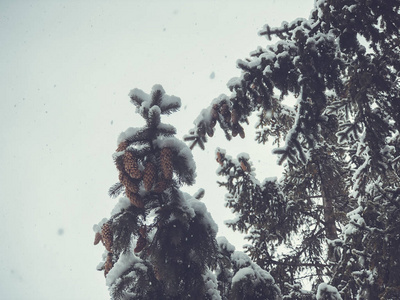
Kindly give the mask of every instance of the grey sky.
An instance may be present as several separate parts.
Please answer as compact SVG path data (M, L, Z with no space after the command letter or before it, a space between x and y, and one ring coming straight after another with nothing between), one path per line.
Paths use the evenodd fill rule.
M116 141L120 132L131 126L141 126L141 118L137 118L127 96L130 90L136 87L149 93L153 84L161 84L167 93L182 98L182 111L162 121L178 127L178 137L182 137L191 127L200 110L222 93L229 93L225 83L231 78L240 74L235 65L236 59L245 57L259 45L266 46L269 42L256 34L266 22L274 27L298 17L308 17L314 0L267 1L9 1L1 0L0 5L0 89L3 95L0 104L0 167L0 198L3 204L0 213L3 224L0 230L2 241L0 248L0 299L109 299L103 274L95 270L103 252L103 246L93 246L93 225L109 214L116 201L107 197L107 189L118 180L111 156L116 147ZM269 148L255 146L250 140L227 143L219 130L205 151L193 150L198 170L197 182L193 188L185 190L192 193L202 186L206 190L205 203L219 225L220 233L238 246L242 245L242 239L223 226L223 221L234 217L223 207L225 190L217 189L215 171L214 149L217 145L228 149L229 154L248 152L263 163L263 173L260 165L256 164L261 178L280 174ZM252 125L246 130L249 135L253 129Z

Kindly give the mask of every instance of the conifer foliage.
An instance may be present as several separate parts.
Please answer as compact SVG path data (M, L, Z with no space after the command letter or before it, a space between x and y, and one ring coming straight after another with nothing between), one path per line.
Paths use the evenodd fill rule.
M270 274L263 270L246 255L237 251L226 241L216 242L217 226L201 200L205 192L201 188L193 197L179 190L183 184L192 185L195 180L195 164L190 150L185 144L174 137L175 127L161 123L161 116L177 111L180 107L180 99L174 96L167 96L160 85L155 85L149 95L138 89L131 90L130 99L145 122L143 128L129 128L119 136L117 149L113 156L116 167L119 173L119 182L113 185L109 191L110 196L115 197L122 194L109 219L104 219L94 227L95 235L95 245L101 241L105 248L103 259L97 269L103 271L112 299L197 299L201 300L250 299L266 299L277 300L281 299L281 293Z
M110 188L109 194L114 197L123 193L127 197L122 197L108 220L104 220L95 226L96 236L95 244L101 240L106 248L105 262L100 264L99 269L104 270L112 299L184 299L206 299L198 296L206 294L206 287L203 275L216 266L218 247L216 241L216 226L205 207L200 201L181 192L179 188L182 184L192 185L195 179L195 166L191 152L185 144L173 137L176 129L169 125L161 123L161 115L166 115L178 110L181 104L179 98L166 95L162 87L155 84L150 95L136 89L130 92L131 100L147 124L141 128L130 128L121 134L118 141L118 147L114 155L114 161L119 173L119 182Z
M249 122L251 113L256 113L257 143L265 143L271 139L278 146L274 152L285 169L281 180L267 180L260 183L248 167L251 163L248 156L234 159L221 150L217 152L218 171L226 180L220 183L229 190L226 205L238 213L238 218L229 224L235 230L246 232L251 243L247 253L261 266L267 268L278 281L286 299L311 299L310 293L301 292L301 279L308 276L319 299L400 299L400 172L400 83L400 3L396 0L318 0L308 19L300 18L275 28L266 25L259 34L268 38L274 37L279 40L273 45L253 51L250 58L238 61L237 65L241 70L241 76L228 81L231 96L220 95L196 119L194 128L185 139L203 148L208 137L213 137L215 125L219 124L228 139L238 135L244 139L243 125ZM294 106L287 104L287 99L297 99ZM322 281L328 281L336 287L321 285Z

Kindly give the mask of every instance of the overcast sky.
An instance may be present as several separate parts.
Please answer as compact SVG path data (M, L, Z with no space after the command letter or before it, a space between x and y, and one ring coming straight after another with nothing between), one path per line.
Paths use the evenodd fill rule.
M181 112L162 120L177 127L179 139L192 127L192 123L202 109L222 93L230 94L226 84L230 78L241 75L234 62L239 58L244 58L258 46L267 46L270 42L256 34L265 23L276 26L299 17L308 17L314 0L214 1L56 1L0 0L0 141L0 200L2 204L0 214L3 225L0 230L0 299L97 299L109 299L103 274L95 270L104 250L103 245L93 246L94 235L92 227L104 217L108 217L117 200L108 198L107 189L119 179L111 156L115 149L119 133L129 127L142 125L142 119L135 115L135 110L127 95L132 88L139 88L148 93L154 84L161 84L167 93L182 98ZM226 142L220 129L204 151L195 148L193 155L197 163L198 175L195 187L183 190L193 193L199 188L205 188L206 194L204 201L219 226L219 234L225 236L240 249L243 239L223 226L223 221L234 217L224 206L225 191L217 188L215 171L218 166L214 158L215 146L221 146L234 156L241 152L249 152L254 161L260 181L265 177L280 176L270 147L256 147L251 137L244 141ZM254 129L252 124L245 130L249 137Z

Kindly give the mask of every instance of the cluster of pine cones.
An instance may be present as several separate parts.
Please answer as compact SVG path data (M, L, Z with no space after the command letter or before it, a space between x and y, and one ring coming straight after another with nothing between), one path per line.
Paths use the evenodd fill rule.
M231 112L229 106L227 103L223 102L219 104L214 104L211 110L211 124L210 122L211 129L215 127L217 120L219 120L219 115L220 113L226 123L232 123L232 135L235 137L239 134L241 138L245 138L245 133L243 128L239 123L239 117L240 117L238 112L234 107ZM206 132L211 138L213 135L213 131L211 130Z
M119 172L119 180L124 185L126 194L132 205L140 208L144 208L144 203L139 193L139 187L142 182L145 190L149 192L161 193L169 187L172 181L173 175L173 165L172 160L173 156L173 152L171 148L167 147L162 148L159 155L160 159L160 166L161 172L159 172L155 164L149 161L143 163L143 168L139 164L139 159L135 157L133 152L127 150L129 143L126 141L120 143L116 151L118 152L125 151L121 159L116 160L116 165ZM94 244L96 245L101 241L108 252L104 268L105 277L113 266L113 251L112 253L113 236L109 221L102 226L101 232L96 232ZM140 228L138 233L139 237L134 250L135 253L142 251L147 244L147 230L145 225Z
M157 193L161 193L167 189L171 182L173 175L173 166L172 162L173 152L171 148L167 147L162 148L160 152L160 161L161 173L157 172L157 168L155 164L149 161L145 162L143 171L140 170L138 158L134 156L133 152L126 150L128 142L124 141L118 147L116 151L118 152L125 151L121 160L116 162L117 169L119 170L119 180L125 187L125 192L131 203L137 207L142 208L144 207L144 203L139 193L139 186L142 181L145 191L153 191Z
M113 235L109 221L102 226L101 232L97 232L95 236L94 245L97 245L101 241L105 247L108 252L106 261L104 265L104 275L106 276L113 266L112 256L113 256L112 246L113 244ZM147 244L147 228L145 224L138 230L139 237L137 241L136 246L134 250L135 253L142 251Z
M245 172L251 172L251 166L248 161L242 158L238 160L239 161L241 169ZM225 155L226 154L219 152L221 151L217 151L216 154L216 161L222 166L224 165Z
M94 246L95 245L96 245L101 241L105 247L108 252L107 259L104 266L104 275L106 276L113 266L112 257L112 252L113 236L110 225L109 223L105 223L102 227L102 228L101 232L97 232L95 236Z

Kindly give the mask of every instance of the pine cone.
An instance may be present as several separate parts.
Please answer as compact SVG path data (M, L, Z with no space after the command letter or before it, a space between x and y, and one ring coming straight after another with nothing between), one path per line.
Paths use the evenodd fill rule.
M94 245L96 245L102 240L102 236L101 236L100 232L97 232L95 236Z
M107 251L112 252L113 237L110 225L109 223L105 223L102 228L102 230L101 235L103 239L104 245Z
M231 120L233 124L237 124L239 120L239 116L237 111L238 110L234 109L233 108L231 116Z
M120 172L119 177L120 182L126 187L126 190L128 190L134 193L138 193L139 192L139 188L137 184L125 173L124 172Z
M133 153L129 151L126 151L123 157L123 162L125 171L129 174L132 178L139 179L142 177L142 174L139 168L138 162L136 157L134 157Z
M142 225L139 230L139 234L144 237L148 236L147 235L147 227L146 225Z
M238 132L241 138L243 139L245 137L245 133L243 127L242 126L238 124Z
M229 122L231 117L231 112L230 112L228 104L225 103L221 105L220 111L221 113L224 118L225 122Z
M104 275L106 276L112 268L113 266L112 257L112 253L108 253L106 263L105 261L104 270Z
M117 150L116 148L116 152L120 152L125 150L129 144L127 141L124 141L119 144Z
M166 147L162 149L160 154L161 162L161 168L165 179L170 180L172 179L173 173L173 168L172 161L173 153L171 148L168 148Z
M238 135L238 130L236 126L234 125L232 129L232 136L235 137Z
M215 121L219 119L218 110L218 106L214 105L211 111L211 118L214 122ZM215 127L215 124L214 125Z
M216 120L212 119L210 122L210 127L213 128L214 128L216 124Z
M219 152L217 152L217 157L216 161L222 166L223 164L223 158L224 158L223 154L222 154Z
M206 130L209 137L213 137L214 133L214 131L212 127L207 127Z
M156 173L156 169L153 163L149 162L148 162L145 167L143 177L144 187L146 191L150 191L151 190L155 180Z
M139 208L144 208L144 204L142 199L141 199L140 195L134 193L128 190L125 191L125 192L131 203L133 205Z
M159 271L159 268L155 265L153 265L153 268L154 274L157 280L160 281L161 279L161 275Z
M137 253L143 250L144 247L146 246L147 242L146 238L140 235L136 244L136 246L134 250L135 253Z
M232 129L232 136L235 137L239 134L241 138L244 138L245 136L244 130L242 126L240 124L236 123L237 124L233 124Z
M246 165L244 161L241 161L240 163L242 170L246 172L247 170L248 172L247 163Z
M168 181L164 180L162 180L160 181L155 184L154 191L157 193L161 193L165 191L168 186Z

